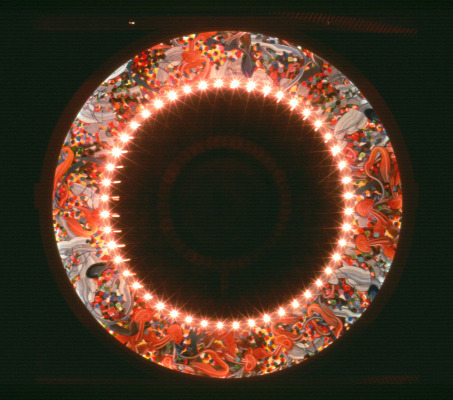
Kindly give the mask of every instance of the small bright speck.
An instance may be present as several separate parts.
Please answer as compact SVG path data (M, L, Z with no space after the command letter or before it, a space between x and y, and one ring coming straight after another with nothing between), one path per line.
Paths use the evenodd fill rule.
M277 101L279 101L283 98L284 94L282 91L278 91L276 95Z
M269 315L267 314L266 313L263 317L264 322L268 323L268 321L269 323L271 319Z
M204 321L201 321L201 326L203 327L207 327L208 323L206 320L202 320Z
M169 99L173 101L177 99L177 97L178 97L176 92L174 91L169 91L167 95Z
M159 301L156 305L156 309L160 311L164 309L165 306L164 303L160 302Z
M328 266L325 270L325 272L328 276L329 275L332 273L332 269L329 267Z
M200 81L198 85L198 88L201 90L206 90L208 86L207 84L208 83L204 81Z
M223 328L223 323L222 322L218 322L217 324L217 328L219 329Z
M250 81L247 83L247 87L246 87L248 92L251 92L256 86L255 82L254 81Z
M315 125L316 130L317 129L322 125L322 121L318 120L317 120L314 125Z
M106 233L110 233L112 230L113 229L109 226L107 226L103 228L103 231Z
M347 242L345 239L340 239L339 241L339 245L343 247L346 246Z
M294 309L295 308L299 307L299 302L297 300L293 300L293 302L291 303Z
M308 109L304 109L303 112L304 117L307 118L310 114L312 112Z
M343 160L344 161L341 161L338 165L340 170L342 170L347 166L347 162Z
M146 300L148 300L152 299L152 295L148 293L147 292L144 296L145 301Z
M344 212L345 212L346 215L352 215L354 211L353 208L346 208Z
M316 282L316 285L319 287L323 285L323 283L319 278Z
M185 318L185 322L187 323L191 323L193 320L194 319L190 316L188 316Z
M121 155L121 149L117 148L113 148L112 151L113 156L118 157Z
M172 310L170 313L170 315L172 318L176 318L178 315L179 314L177 310Z
M332 257L334 261L338 261L341 260L341 255L337 253L335 253Z
M346 192L344 195L345 198L348 199L352 199L354 195L353 194L352 192Z
M142 114L142 117L146 119L147 118L151 115L150 111L145 109L141 114Z
M105 195L101 195L100 199L102 200L100 201L108 201L109 197L110 196L103 194Z
M187 94L191 93L192 90L190 86L189 85L185 85L183 88L184 93Z
M248 321L248 325L251 327L255 326L255 321L253 319L249 319Z
M310 298L312 295L310 291L308 289L304 294L304 295L306 298Z
M130 124L131 129L135 130L136 129L141 125L135 121L132 121Z
M238 329L239 327L239 323L236 321L234 321L232 325L233 329Z
M132 286L134 290L135 289L136 290L143 287L139 282L134 282Z
M264 94L264 96L267 96L271 91L272 90L270 86L265 86L262 90Z
M342 181L345 185L346 184L350 183L352 179L350 178L352 177L347 176L343 178L342 177Z
M126 277L131 275L131 274L129 270L125 270L124 272L123 270L123 276L125 276Z
M161 99L157 99L156 101L155 99L154 105L157 109L161 108L163 105L163 101Z
M125 143L130 140L130 136L127 134L123 134L120 136L120 140L124 143ZM121 151L119 151L118 156L121 154Z
M122 256L116 256L114 260L116 264L117 263L121 263L123 261L121 257Z
M278 311L278 314L281 316L285 315L286 313L285 311L281 306Z
M117 244L114 242L112 241L108 243L107 246L109 249L113 249L117 247Z
M231 82L230 87L233 89L238 87L239 85L239 80L235 79Z
M338 154L341 150L341 148L337 145L336 145L332 147L331 150L334 156Z
M324 136L327 141L332 139L332 134L330 133L328 133Z
M222 87L224 83L222 79L216 79L215 84L214 82L214 87L217 88L218 88Z
M342 228L344 231L348 231L352 229L352 228L351 224L347 223L345 223L342 227Z
M104 210L105 211L101 211L100 216L103 218L108 218L110 214L108 211Z

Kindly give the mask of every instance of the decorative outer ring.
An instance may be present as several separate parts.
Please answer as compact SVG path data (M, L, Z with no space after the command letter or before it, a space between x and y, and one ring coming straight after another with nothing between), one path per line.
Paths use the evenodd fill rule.
M407 180L408 181L405 181L405 191L406 193L406 188L410 186L411 185L407 185L406 182L410 183L411 183L411 181L408 177ZM410 176L410 172L409 174L408 169L407 167L405 173ZM46 179L41 180L44 182L46 182ZM382 115L380 111L379 113L381 115ZM43 217L43 212L41 214ZM374 108L376 109L376 105ZM410 170L410 166L409 164L409 168ZM399 254L401 253L399 250ZM41 211L43 208L42 206ZM385 124L388 125L388 123ZM400 258L402 257L401 255ZM64 119L63 117L62 119ZM393 140L393 137L392 138ZM48 222L48 219L47 220ZM44 227L44 224L43 225Z

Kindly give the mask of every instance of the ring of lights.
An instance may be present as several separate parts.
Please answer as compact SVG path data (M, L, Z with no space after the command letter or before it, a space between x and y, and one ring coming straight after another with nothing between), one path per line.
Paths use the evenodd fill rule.
M63 265L74 288L88 310L107 331L133 351L160 365L186 373L220 378L262 375L295 365L326 348L343 334L365 311L382 285L391 266L401 229L402 195L400 175L392 146L382 124L361 92L338 70L308 50L273 37L243 32L207 32L174 39L144 51L119 68L106 79L85 103L66 136L55 172L53 199L54 232ZM302 123L313 124L313 134L321 135L338 166L344 190L344 216L336 248L331 250L331 258L320 270L318 279L300 290L300 296L263 314L246 316L243 320L214 321L202 315L190 315L153 293L148 293L134 272L133 260L129 260L123 244L117 242L119 230L116 222L115 202L119 200L117 188L120 184L121 158L127 152L134 135L139 135L140 125L188 96L198 96L209 90L230 90L272 98L300 116Z

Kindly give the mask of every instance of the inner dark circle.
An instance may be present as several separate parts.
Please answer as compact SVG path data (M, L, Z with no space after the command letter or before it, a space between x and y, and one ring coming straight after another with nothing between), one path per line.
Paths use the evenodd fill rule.
M278 189L269 171L251 156L238 150L226 149L213 149L199 155L184 166L178 176L171 192L170 207L175 229L183 242L196 253L210 257L215 260L232 259L249 255L259 248L270 236L276 225L280 206Z
M212 318L240 318L251 313L272 309L291 299L314 281L324 266L337 236L342 214L339 177L324 143L308 124L304 124L300 114L293 113L284 104L276 104L275 100L237 92L220 90L193 94L157 113L139 128L120 171L125 175L118 190L121 200L114 208L120 215L121 242L126 244L127 257L131 259L130 266L155 298L168 301L174 306Z

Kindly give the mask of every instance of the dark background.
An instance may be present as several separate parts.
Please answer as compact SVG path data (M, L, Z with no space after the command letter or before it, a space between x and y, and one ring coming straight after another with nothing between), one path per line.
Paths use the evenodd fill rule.
M451 381L451 261L449 255L451 244L451 147L453 143L451 128L451 28L452 10L447 3L409 8L374 7L360 3L348 3L347 7L273 6L267 9L226 6L134 8L98 3L90 8L61 5L59 9L44 2L40 8L7 6L2 13L2 116L6 123L1 128L3 221L2 262L2 326L2 382L29 389L29 398L47 397L54 393L92 398L146 394L153 397L185 398L223 396L258 398L318 395L325 389L340 397L348 395L352 384L367 383L380 393L380 383L426 383L438 396L440 387ZM339 23L318 22L295 15L288 24L288 36L306 35L345 59L368 79L386 102L400 129L412 164L401 167L412 168L418 192L409 202L416 212L412 240L405 240L407 258L399 282L373 321L351 333L350 338L328 350L319 360L253 381L226 382L192 379L157 368L144 369L105 340L103 335L81 323L70 308L57 285L45 254L33 196L35 184L40 182L44 158L53 132L63 112L79 88L116 54L154 31L183 32L185 18L199 20L202 27L213 16L224 16L244 23L243 31L248 29L247 21L258 15L273 17L281 11L304 13L318 12L330 16L349 16L367 20L355 29L347 29ZM408 33L379 33L369 31L374 23L413 29ZM420 389L386 386L390 394L423 393ZM91 90L97 86L91 77Z

